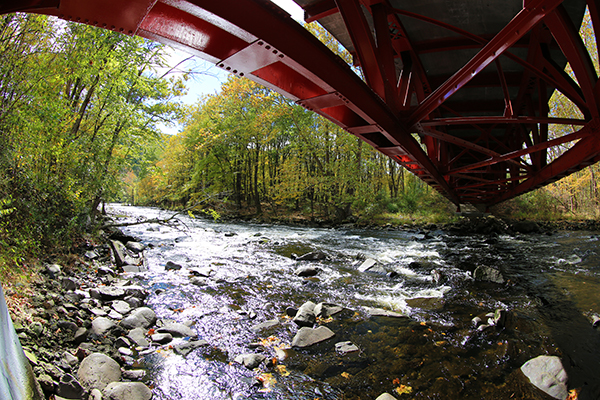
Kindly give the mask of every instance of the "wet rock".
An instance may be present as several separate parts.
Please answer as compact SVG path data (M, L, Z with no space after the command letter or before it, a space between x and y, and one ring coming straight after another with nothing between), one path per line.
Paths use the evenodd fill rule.
M213 271L210 267L193 267L189 268L189 271L192 275L202 277L209 277Z
M140 382L112 382L106 386L106 387L103 391L105 400L150 400L152 397L152 392L147 386Z
M133 354L132 350L128 349L130 348L122 347L120 347L117 349L120 355L127 356L131 357Z
M293 307L287 307L285 311L286 315L293 318L298 312L298 309L297 309Z
M50 392L54 392L57 384L49 375L45 374L41 374L37 376L37 380L41 387L43 391L47 393Z
M128 338L134 342L137 346L146 347L150 344L149 343L145 336L145 330L141 328L137 328L130 330L126 337Z
M314 276L318 274L320 270L318 268L312 267L301 267L295 270L295 275L301 277L310 277Z
M126 248L136 253L138 253L142 252L145 248L146 246L140 242L128 241L125 245Z
M100 390L96 389L92 389L90 392L88 400L103 400L102 393Z
M268 330L276 327L280 325L280 323L278 319L271 319L273 320L268 320L266 321L253 326L250 329L254 332L260 332L264 330Z
M166 344L171 342L173 338L172 334L166 333L156 333L152 335L151 336L151 341L157 343L162 344Z
M376 400L395 400L397 399L393 396L387 393L384 393L379 396L378 396Z
M595 328L599 327L600 325L600 316L596 314L593 314L591 318L592 322L592 326Z
M148 328L153 325L156 321L156 316L155 312L151 309L147 307L140 307L131 312L129 316L125 317L120 323L121 326L127 329L144 328Z
M122 375L123 379L132 380L142 380L146 375L146 371L144 370L124 370L123 372L122 370Z
M110 310L107 316L112 319L115 320L120 320L124 317L123 315L119 313L114 310Z
M114 269L104 266L99 266L97 272L99 276L116 276L116 273Z
M202 339L200 340L192 340L179 343L173 346L175 353L184 356L188 355L191 352L201 347L208 346L208 342Z
M325 253L316 251L314 252L310 252L296 258L297 261L318 261L327 259L327 255Z
M368 258L364 260L358 268L358 271L361 272L365 272L378 265L378 262L375 260L371 258Z
M114 256L116 265L120 268L126 265L139 265L141 260L136 259L129 255L125 246L122 242L114 240L109 241Z
M61 281L62 288L67 291L72 291L76 290L79 286L75 280L71 278L67 277L63 277Z
M79 360L74 355L67 351L64 351L62 354L61 361L65 364L69 366L71 368L75 368L79 362Z
M505 280L500 271L494 268L486 266L478 266L473 273L474 280L491 282L501 284L505 282Z
M168 323L163 326L156 331L162 333L168 333L175 337L189 337L194 338L198 335L189 327L181 323Z
M125 265L123 265L122 268L123 272L130 273L134 274L144 272L145 270L145 268L144 267L140 265L141 266L127 264Z
M98 317L105 317L107 316L107 312L102 309L98 308L92 308L94 309L90 310L91 313Z
M367 312L372 316L385 317L400 318L404 318L409 317L405 314L396 312L383 309L375 308L367 308Z
M312 327L316 321L316 317L314 313L315 305L313 302L308 301L303 304L298 311L292 320L299 326L304 327Z
M92 321L91 333L101 336L105 336L110 330L116 326L115 322L107 318L103 317L98 317Z
M350 353L357 352L359 351L359 349L356 345L349 341L345 341L347 342L339 342L335 344L335 348L337 352L342 354L343 355Z
M568 377L559 358L555 356L540 356L526 362L521 368L521 370L534 386L551 396L557 399L563 400L567 398L568 394L567 385L566 385Z
M60 265L56 264L51 264L53 265L47 265L46 268L46 273L49 275L51 279L55 279L60 275L62 271L62 267Z
M140 299L136 297L132 296L129 296L125 298L124 301L128 303L132 309L136 309L142 306L143 305L143 301Z
M88 335L88 331L89 330L84 327L80 327L75 333L73 339L74 344L79 344L86 340Z
M96 389L103 390L110 382L118 382L121 378L121 371L118 363L106 355L99 353L93 353L86 357L82 362L79 368L77 375L79 381L84 388L88 390Z
M234 360L234 362L244 365L247 369L253 369L259 366L266 358L266 356L259 354L254 354L251 353L247 354L238 355Z
M178 270L182 269L182 266L171 261L167 261L167 262L165 265L165 270Z
M126 296L133 296L134 297L143 300L148 296L148 291L144 288L140 286L131 285L129 286L124 286L120 287L125 291ZM128 298L123 299L129 303Z
M56 391L59 396L68 399L82 399L84 395L85 390L79 382L70 374L64 374L61 378L57 386Z
M62 330L70 332L76 332L78 329L78 325L73 322L64 320L60 320L59 322L58 320L57 326Z
M344 307L337 305L329 303L318 303L314 309L314 313L316 317L324 319L332 316L339 313L344 310Z
M307 327L302 327L297 333L294 337L292 341L292 347L298 347L302 348L311 346L315 344L329 339L335 335L330 329L324 326L319 326L318 328L314 329Z
M111 286L103 286L95 288L90 290L90 295L92 298L104 301L108 301L122 299L126 296L126 292L122 288Z

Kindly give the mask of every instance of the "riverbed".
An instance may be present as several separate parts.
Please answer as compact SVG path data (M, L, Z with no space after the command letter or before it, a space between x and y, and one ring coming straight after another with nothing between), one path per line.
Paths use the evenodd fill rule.
M569 389L580 389L579 399L600 399L600 332L589 322L594 313L600 313L600 256L597 252L599 232L556 232L551 234L507 235L456 235L444 231L366 230L352 227L322 228L219 221L181 216L176 227L153 224L135 225L122 229L148 246L145 252L148 268L139 278L151 293L147 301L161 319L194 322L193 328L209 345L182 357L165 348L143 356L156 399L374 399L385 391L400 399L548 399L546 395L534 388L520 372L520 365L539 355L559 355L569 376ZM309 301L344 306L342 313L316 321L335 333L335 337L305 349L290 348L298 327L285 312ZM125 222L171 215L158 209L111 205L111 210ZM253 371L234 361L238 354L263 353L271 362ZM478 266L501 271L501 282L473 279ZM503 313L502 324L483 328L472 320L498 311ZM336 343L348 341L358 346L358 351L344 354L336 350ZM318 274L309 278L295 275L299 267L317 267ZM402 318L375 315L371 309L383 309L406 315ZM280 324L265 330L252 330L259 323L276 319ZM321 255L321 259L303 262L295 258L311 252ZM375 260L377 267L361 273L365 260ZM174 271L164 268L169 261L183 267ZM198 271L210 272L209 277L196 276Z

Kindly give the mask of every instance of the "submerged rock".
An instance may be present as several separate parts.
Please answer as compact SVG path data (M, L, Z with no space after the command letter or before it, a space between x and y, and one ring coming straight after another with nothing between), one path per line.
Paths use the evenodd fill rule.
M347 342L339 342L335 344L336 351L344 355L350 353L357 352L360 350L359 349L356 345L349 341L345 341Z
M168 323L163 326L156 331L162 333L167 333L175 337L189 337L194 338L198 335L188 326L181 323Z
M244 365L247 369L253 369L259 366L266 358L266 356L259 354L248 353L250 354L242 354L237 356L234 360L234 362Z
M296 268L295 274L296 276L303 277L310 277L314 276L318 274L320 270L318 268L312 267L301 267L297 269Z
M298 347L302 348L311 346L315 344L329 339L336 335L330 329L324 326L319 326L318 328L314 329L307 327L302 327L295 336L292 341L292 347Z
M255 332L259 332L265 330L271 329L280 325L280 323L278 319L271 319L273 320L268 320L266 321L253 326L250 329Z
M327 259L327 255L325 253L316 251L314 252L310 252L302 255L296 258L297 261L318 261Z
M173 349L175 353L180 355L185 356L194 350L201 347L208 346L209 343L205 340L201 339L202 340L193 340L187 341L174 345Z
M372 316L380 316L387 317L400 318L404 318L409 317L405 314L396 312L383 309L375 308L367 308L367 312Z
M568 377L559 358L555 356L540 356L526 362L521 368L521 370L534 386L556 399L565 400L568 395L567 384Z
M491 282L501 284L505 282L505 280L500 271L494 268L486 266L478 266L473 273L474 280Z

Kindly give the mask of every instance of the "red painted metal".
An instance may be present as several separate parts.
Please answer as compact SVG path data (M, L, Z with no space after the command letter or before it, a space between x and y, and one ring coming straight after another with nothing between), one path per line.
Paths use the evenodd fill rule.
M294 0L304 8L307 21L320 21L357 57L356 63L363 71L366 83L348 66L279 8L265 0L62 0L9 0L0 3L0 13L19 11L36 12L149 38L176 46L211 61L225 70L261 83L334 122L393 159L457 204L469 202L491 205L519 195L578 170L600 159L600 88L598 77L578 31L586 0L573 0L563 6L561 0L506 0L514 12L499 25L493 12L472 19L489 18L483 25L462 23L470 19L455 18L440 5L427 10L417 2L393 0ZM548 103L553 90L561 92L582 114L566 118L552 114ZM600 10L595 0L586 1L597 38L600 33ZM555 147L571 142L572 148L551 160ZM557 127L581 128L570 134L552 132ZM575 79L563 70L567 62L572 67ZM495 31L485 30L488 25L498 27Z

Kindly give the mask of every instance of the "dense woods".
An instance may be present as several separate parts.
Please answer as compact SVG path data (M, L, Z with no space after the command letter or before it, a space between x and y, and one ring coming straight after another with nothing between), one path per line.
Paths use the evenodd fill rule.
M221 93L204 97L202 101L186 110L177 98L186 91L185 75L156 72L168 69L165 60L169 48L143 39L36 15L14 14L0 17L0 253L0 267L9 269L22 264L25 257L40 255L40 250L72 245L83 230L93 227L102 202L115 200L174 208L187 208L239 215L262 215L269 218L341 221L361 219L371 221L382 215L402 222L447 220L453 207L429 187L395 163L340 128L276 94L245 79L232 76L223 84ZM599 197L598 177L599 167L595 165L539 190L502 205L497 211L510 212L513 217L548 218L597 217ZM554 97L551 115L572 117L573 107L564 97ZM309 29L348 62L350 58L323 30L311 25ZM172 136L160 133L158 123L180 120L183 132ZM594 47L592 27L587 21L581 31L585 39ZM550 129L553 136L565 134Z
M144 144L157 136L156 122L178 118L179 107L172 100L184 89L181 80L158 76L152 71L164 62L165 47L137 38L35 15L14 14L0 17L0 172L0 244L2 248L2 265L20 265L23 256L34 255L41 248L69 245L83 228L92 224L100 202L114 197L119 190L124 166L141 152Z

